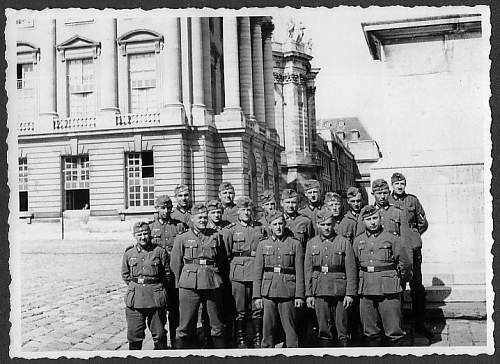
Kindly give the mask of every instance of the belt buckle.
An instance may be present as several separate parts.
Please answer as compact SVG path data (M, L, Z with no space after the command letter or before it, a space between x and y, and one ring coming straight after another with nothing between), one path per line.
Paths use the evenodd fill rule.
M373 266L368 266L367 268L367 272L375 272L375 267Z
M321 268L321 272L323 273L327 273L329 270L328 271L328 266L322 266Z
M274 267L273 270L274 273L281 273L281 267Z
M138 284L144 284L144 278L138 278L137 281Z
M207 264L207 260L205 259L199 259L199 264L202 265L206 265Z

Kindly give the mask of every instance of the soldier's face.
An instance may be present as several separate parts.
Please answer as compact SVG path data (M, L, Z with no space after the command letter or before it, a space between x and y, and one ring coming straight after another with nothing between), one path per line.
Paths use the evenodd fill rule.
M377 204L382 206L387 205L388 201L389 191L389 189L382 189L384 190L379 190L373 193L375 199L377 203Z
M336 217L340 216L342 206L340 201L336 200L331 200L327 203L326 207L333 213L334 217Z
M298 207L298 198L296 197L292 197L294 198L289 198L282 200L282 204L284 211L288 214L292 214L296 212Z
M265 212L266 213L268 213L274 210L276 210L276 204L274 200L272 201L267 202L262 205Z
M393 183L392 184L393 190L396 195L400 195L404 193L405 191L406 185L406 181L404 180L400 180L402 181L396 181Z
M165 220L169 218L172 210L172 205L170 204L165 204L165 205L158 207L158 214L161 219Z
M220 192L219 191L219 196L220 200L224 205L228 205L233 203L235 195L234 189L226 189Z
M308 200L312 203L315 203L319 201L320 196L320 192L318 188L313 188L306 191L306 196Z
M176 196L177 203L182 207L186 207L189 205L190 201L190 196L189 191L185 190L181 191L180 190Z
M374 214L367 217L363 218L363 221L368 231L376 231L380 228L381 224L380 219L380 215L378 212Z
M317 224L318 227L321 235L323 237L330 237L333 231L333 222L332 218L330 218L326 220Z
M150 240L150 231L149 227L145 224L141 226L140 230L136 231L134 234L135 237L137 242L138 243L142 246L149 244Z
M214 223L218 223L221 221L222 217L222 210L218 209L216 209L208 212L208 218Z
M191 216L191 221L193 224L193 226L199 230L203 230L206 228L208 221L208 213L206 212L202 213L201 213L194 215Z
M249 207L242 207L238 209L238 214L239 220L247 223L251 221L252 213L252 209Z
M274 235L279 238L283 236L285 229L285 223L283 217L280 217L270 222L270 224L271 230L273 234Z
M352 211L359 213L361 209L362 205L362 198L361 193L358 193L356 196L348 198L347 200L348 204Z

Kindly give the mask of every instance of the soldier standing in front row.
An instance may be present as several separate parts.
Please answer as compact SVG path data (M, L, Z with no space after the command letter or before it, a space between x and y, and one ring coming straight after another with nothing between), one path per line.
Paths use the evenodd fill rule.
M264 310L263 325L263 336L262 347L275 347L277 330L280 321L285 333L285 338L286 347L290 348L299 346L297 331L298 331L297 310L304 305L304 258L303 249L299 241L292 237L285 228L285 221L282 213L278 211L272 211L268 217L272 233L270 237L260 242L257 249L255 261L255 276L253 284L253 294L255 306Z
M230 260L229 278L231 282L231 289L235 304L236 312L235 329L236 327L236 342L238 348L248 348L248 341L246 335L246 330L249 318L253 319L252 320L254 335L252 342L253 347L258 348L261 346L262 336L262 310L254 306L252 293L254 274L254 263L257 247L260 241L266 237L266 232L264 227L260 222L253 221L252 214L252 201L247 197L241 197L237 200L238 214L238 221L227 228L224 232L224 239L228 256Z
M133 225L133 233L137 243L127 248L123 256L121 274L123 279L129 286L125 297L127 328L127 339L129 343L129 350L140 350L145 336L146 323L152 334L155 350L162 350L167 349L167 343L165 330L166 316L165 308L167 303L167 294L165 289L173 277L170 269L168 252L164 248L151 242L150 226L145 222L139 222Z
M193 227L187 232L176 237L171 257L172 269L175 275L176 285L179 289L180 321L177 331L177 349L193 348L200 304L206 304L211 330L212 341L215 348L225 348L224 327L221 318L221 310L222 288L225 274L227 274L227 257L221 233L215 230L206 228L208 221L208 215L206 207L200 203L196 203L191 210L191 220Z
M310 240L307 244L304 267L305 280L306 302L309 308L315 309L318 325L318 341L320 347L330 347L336 345L343 347L348 347L347 329L348 323L347 311L351 306L357 293L357 269L353 251L350 241L345 237L336 233L334 229L334 213L325 207L316 214L316 222L318 226L319 235Z
M366 228L365 232L357 236L354 241L353 248L359 272L360 315L364 333L368 346L382 346L384 337L390 345L405 345L405 333L401 327L401 303L400 296L402 291L401 279L408 279L411 272L410 260L406 252L406 248L401 242L399 236L389 232L381 226L380 210L373 206L369 205L362 208L361 215Z
M157 198L155 205L156 213L154 220L150 225L152 238L152 242L165 248L169 254L171 253L175 237L180 234L186 231L188 227L185 223L171 218L172 207L172 203L170 199L167 195L162 195ZM175 333L179 323L179 313L178 290L175 286L175 282L172 278L166 287L169 302L167 307L170 341L173 348L175 347Z

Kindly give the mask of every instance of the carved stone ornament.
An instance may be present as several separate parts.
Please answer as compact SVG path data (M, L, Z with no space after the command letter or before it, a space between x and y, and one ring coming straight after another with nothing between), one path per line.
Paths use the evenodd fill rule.
M121 56L125 56L133 50L139 52L154 51L155 53L159 53L163 47L164 42L164 38L161 34L151 30L143 29L136 30L130 31L117 38L117 42L120 48Z
M100 53L101 43L92 40L82 36L76 35L72 37L56 46L56 48L61 54L63 63L66 59L68 53L76 52L80 55L83 53L87 53L93 58L97 58Z

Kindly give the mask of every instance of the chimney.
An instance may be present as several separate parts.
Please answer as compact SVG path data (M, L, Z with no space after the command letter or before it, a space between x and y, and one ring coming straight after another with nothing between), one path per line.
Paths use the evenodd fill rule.
M360 136L360 134L359 130L355 129L352 129L351 132L351 141L358 141Z

